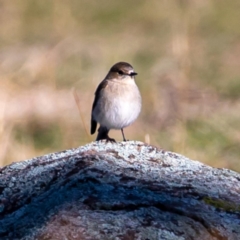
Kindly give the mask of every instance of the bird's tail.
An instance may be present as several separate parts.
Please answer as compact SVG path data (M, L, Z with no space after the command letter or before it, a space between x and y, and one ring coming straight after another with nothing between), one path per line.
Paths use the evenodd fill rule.
M108 136L109 131L106 127L100 126L98 130L98 134L96 140L97 141L105 139L106 139L110 138Z

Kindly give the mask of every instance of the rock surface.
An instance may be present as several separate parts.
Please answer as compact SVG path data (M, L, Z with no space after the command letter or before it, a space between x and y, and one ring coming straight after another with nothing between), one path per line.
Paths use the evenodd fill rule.
M216 169L186 158L178 154L161 150L143 143L130 141L116 143L94 142L79 148L51 154L12 164L0 169L0 239L52 239L56 240L61 239L122 239L126 240L137 239L142 240L167 239L171 240L178 239L240 239L240 174L226 169Z

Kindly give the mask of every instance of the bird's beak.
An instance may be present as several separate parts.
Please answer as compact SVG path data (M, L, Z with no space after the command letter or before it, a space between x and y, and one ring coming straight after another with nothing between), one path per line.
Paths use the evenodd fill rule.
M137 73L135 72L132 72L129 74L131 77L137 75Z

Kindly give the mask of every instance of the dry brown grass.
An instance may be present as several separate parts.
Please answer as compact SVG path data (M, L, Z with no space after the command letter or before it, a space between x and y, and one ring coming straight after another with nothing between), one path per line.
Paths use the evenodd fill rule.
M127 138L148 142L166 149L178 152L190 157L218 167L228 167L239 171L240 115L239 93L240 85L239 2L232 0L226 2L222 0L202 1L179 0L175 1L117 1L104 0L99 3L95 1L33 1L1 2L0 30L0 166L42 154L79 146L93 140L96 136L88 136L91 106L95 89L98 84L104 77L111 65L118 61L129 61L138 73L137 81L143 96L143 107L141 115L134 125L126 129ZM121 140L119 131L111 131L111 135ZM78 105L75 101L77 96Z

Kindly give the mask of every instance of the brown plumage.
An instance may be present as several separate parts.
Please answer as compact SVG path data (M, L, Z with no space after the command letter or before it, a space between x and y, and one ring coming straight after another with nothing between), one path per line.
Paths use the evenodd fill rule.
M126 141L123 131L123 128L129 125L136 119L140 112L141 108L141 97L137 85L135 84L134 77L138 73L135 73L133 67L129 64L125 62L119 62L112 67L103 81L99 85L95 93L95 97L92 108L91 125L91 134L95 133L97 127L97 123L101 124L98 130L97 142L99 140L105 139L108 141L116 141L113 139L109 138L108 133L110 129L121 129L124 141Z

